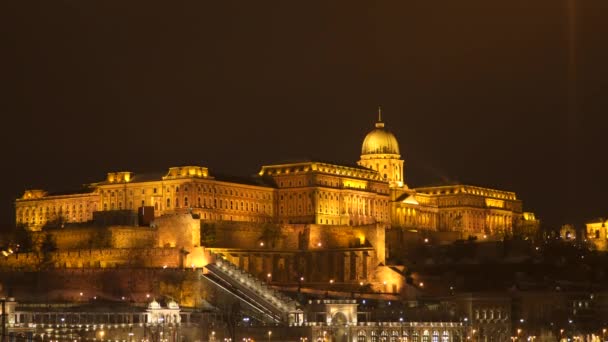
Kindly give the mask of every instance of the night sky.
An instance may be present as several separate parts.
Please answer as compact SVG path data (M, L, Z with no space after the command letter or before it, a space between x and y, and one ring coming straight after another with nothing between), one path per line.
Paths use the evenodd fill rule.
M381 1L193 1L189 2L119 1L5 1L0 4L0 97L2 160L0 187L0 225L14 223L14 200L30 187L58 191L105 179L105 172L126 170L136 172L165 170L171 166L196 164L209 167L212 174L252 175L264 164L308 158L353 164L359 159L362 140L375 121L378 104L382 106L387 127L397 136L405 164L406 182L413 187L455 181L518 192L526 211L533 211L549 227L573 222L581 227L587 220L608 215L607 137L608 125L608 1L543 0Z

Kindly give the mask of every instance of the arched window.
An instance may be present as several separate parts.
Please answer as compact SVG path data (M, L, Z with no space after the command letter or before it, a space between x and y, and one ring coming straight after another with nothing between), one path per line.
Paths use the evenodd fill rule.
M448 331L443 331L442 336L442 342L449 342L449 335Z
M363 330L359 330L357 334L357 342L366 342L366 332Z
M430 336L430 334L428 330L425 330L423 333L422 342L429 342Z
M170 208L171 204L170 204L171 202L169 198L167 198L166 203L166 208Z
M433 331L432 338L432 342L439 342L439 332L437 331Z
M412 334L412 342L419 342L419 335L418 331L414 331Z
M188 196L184 197L184 206L187 207L188 207L188 197L186 197Z
M175 208L179 208L179 200L177 197L175 200Z

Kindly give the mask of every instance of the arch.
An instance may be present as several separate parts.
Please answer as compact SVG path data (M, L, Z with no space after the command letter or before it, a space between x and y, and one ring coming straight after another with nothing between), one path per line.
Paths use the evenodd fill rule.
M423 331L422 342L429 342L430 336L430 334L428 330L425 330Z
M437 331L433 331L432 336L432 342L439 342L439 332Z
M334 325L346 325L348 322L348 320L346 316L343 312L339 312L335 313L331 321L333 326Z
M359 330L357 333L357 342L366 342L366 334L365 330Z

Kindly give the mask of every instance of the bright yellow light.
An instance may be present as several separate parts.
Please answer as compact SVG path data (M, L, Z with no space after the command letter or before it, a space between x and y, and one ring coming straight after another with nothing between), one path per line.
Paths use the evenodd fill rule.
M487 207L493 207L500 208L504 208L504 201L502 200L486 198L485 201Z

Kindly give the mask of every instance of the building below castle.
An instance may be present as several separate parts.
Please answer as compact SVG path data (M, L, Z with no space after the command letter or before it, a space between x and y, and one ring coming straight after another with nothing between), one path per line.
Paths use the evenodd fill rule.
M46 226L61 226L66 224L99 221L115 224L131 224L141 222L143 217L158 217L169 214L186 212L194 214L203 222L234 222L296 224L313 224L331 226L355 226L381 223L386 229L431 231L457 233L462 239L471 236L490 238L537 229L538 221L532 213L524 212L522 202L513 192L468 185L450 185L412 188L408 186L404 174L404 161L401 156L397 139L386 127L380 116L374 128L364 139L358 164L348 166L316 161L310 161L262 166L256 177L240 179L215 175L203 166L189 166L171 167L164 173L136 174L126 171L110 172L103 181L86 185L79 191L67 193L49 193L43 190L28 190L15 202L16 222L35 232ZM122 212L123 222L117 222L115 218L117 212Z

